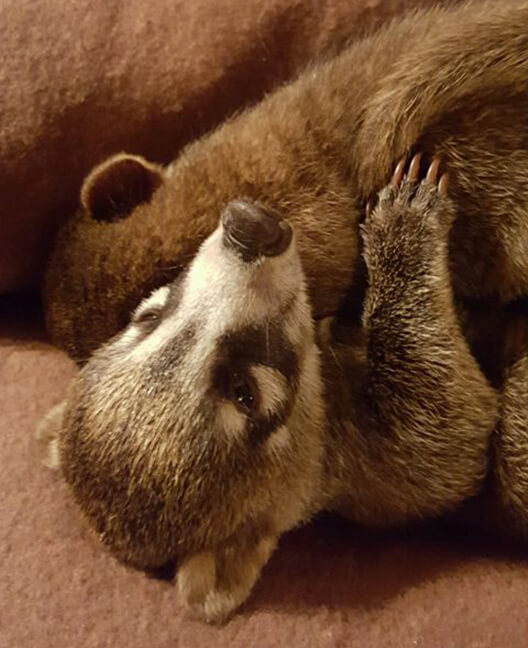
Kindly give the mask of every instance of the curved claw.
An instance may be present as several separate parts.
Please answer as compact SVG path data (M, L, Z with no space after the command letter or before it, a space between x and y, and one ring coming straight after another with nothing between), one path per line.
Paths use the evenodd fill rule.
M370 197L367 202L366 205L365 209L367 218L370 217L371 214L374 209L376 203L374 198Z
M439 194L443 196L447 195L448 191L449 177L447 172L442 175L438 184L438 190Z
M420 163L422 155L421 153L416 153L412 159L409 167L408 176L409 181L415 181L418 179L420 167Z
M427 172L426 178L426 182L431 184L435 184L437 179L440 163L439 159L435 157L432 161Z
M405 167L406 159L404 156L398 163L395 169L392 177L390 183L390 185L396 188L400 185L402 179Z

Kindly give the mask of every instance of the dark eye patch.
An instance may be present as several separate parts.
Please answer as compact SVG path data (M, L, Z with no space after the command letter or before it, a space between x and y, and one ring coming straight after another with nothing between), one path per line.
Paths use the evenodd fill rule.
M247 419L246 428L251 441L258 444L266 440L272 432L285 422L290 412L292 401L297 388L299 367L297 356L291 343L286 337L280 324L270 322L263 325L246 327L237 331L226 334L219 343L218 358L213 377L213 388L221 397L234 402L233 384L239 381L252 381L257 406L246 410ZM252 365L264 365L279 371L287 380L292 396L279 411L269 415L257 414L259 397L257 381L251 375Z
M226 363L219 362L213 372L213 388L223 399L231 401L240 412L248 416L252 416L258 408L259 402L259 396L258 387L256 382L247 369L236 369L228 366Z
M269 322L263 325L249 326L236 331L227 333L219 342L219 353L225 364L234 370L241 369L247 370L250 365L261 364L275 369L281 372L288 381L296 381L298 373L298 360L292 345L284 334L282 325L273 322Z

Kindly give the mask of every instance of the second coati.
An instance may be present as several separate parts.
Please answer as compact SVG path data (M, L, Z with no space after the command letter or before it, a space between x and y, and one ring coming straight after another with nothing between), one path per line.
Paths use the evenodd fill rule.
M345 301L359 312L364 286L358 225L367 199L387 183L395 163L411 150L421 150L429 162L436 154L451 174L450 192L458 214L450 236L450 265L456 296L506 302L528 295L528 3L524 0L508 0L501 2L472 2L456 8L418 11L392 22L373 35L350 46L335 58L307 69L296 81L277 90L255 106L187 147L167 169L131 155L117 155L94 169L83 185L80 212L63 227L50 260L43 293L47 324L53 340L81 363L101 344L126 325L131 311L148 292L174 278L192 259L202 241L215 229L219 213L227 203L242 196L274 207L294 225L315 318L336 314Z

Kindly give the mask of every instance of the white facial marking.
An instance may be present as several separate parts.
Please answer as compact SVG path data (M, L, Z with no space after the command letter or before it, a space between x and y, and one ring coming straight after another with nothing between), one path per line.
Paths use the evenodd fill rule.
M170 286L162 286L154 291L138 305L133 313L132 318L136 318L142 313L154 308L162 308L166 303L170 293ZM140 328L132 323L128 328L118 339L115 343L115 348L124 348L131 347L140 336ZM148 347L145 352L148 353Z
M287 400L288 392L288 387L286 379L282 373L274 368L263 365L254 365L249 369L257 383L260 395L259 410L260 414L270 415L278 412L282 404Z
M311 313L307 303L306 298L302 291L284 321L284 329L287 339L291 342L293 346L297 347L304 341L303 338L305 336L307 327L306 325L311 319Z
M217 412L217 422L228 439L236 438L236 439L240 438L245 428L246 418L242 413L238 411L234 404L228 401L224 401L219 406Z
M299 373L301 377L301 384L298 393L298 399L307 409L322 415L324 411L323 388L321 373L320 353L318 348L314 344L301 358Z
M166 285L155 290L145 299L141 302L134 312L134 316L138 316L139 314L148 310L152 308L162 308L166 303L170 293L170 288Z
M169 318L161 323L151 334L144 339L135 347L130 352L129 357L133 360L139 362L146 360L152 355L166 344L184 328L183 323L179 322L177 318Z
M140 334L138 327L129 327L118 339L112 346L116 349L122 348L126 348L132 345L138 338Z
M244 263L235 252L226 248L222 242L223 228L221 224L210 237L204 242L190 267L185 286L185 291L181 306L186 312L195 314L201 321L205 321L209 330L221 334L226 328L250 325L278 315L286 301L296 295L302 279L301 267L292 245L279 257L265 258L253 263Z
M135 361L140 361L145 360L151 355L161 348L184 327L184 323L177 312L171 317L166 319L155 329L153 333L141 341L131 352L129 357ZM167 302L170 292L170 286L162 286L156 290L147 298L140 303L134 313L134 317L138 317L142 313L154 308L163 308ZM122 341L133 342L138 337L139 331L137 327L131 326L127 332L122 336Z

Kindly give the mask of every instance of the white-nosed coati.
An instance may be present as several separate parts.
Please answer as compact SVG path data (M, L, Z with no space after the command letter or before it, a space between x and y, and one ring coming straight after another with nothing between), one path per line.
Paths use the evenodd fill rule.
M159 288L139 306L127 327L89 358L66 398L42 428L86 518L106 545L124 562L152 571L176 560L180 591L188 605L205 619L221 620L245 599L280 534L323 508L335 509L366 525L392 525L455 511L467 500L484 493L482 522L525 541L528 536L528 345L526 303L528 288L528 118L525 107L528 85L528 4L508 2L418 13L393 24L329 62L307 71L300 79L189 148L166 171L133 156L119 156L96 168L83 185L81 213L64 231L48 275L48 323L80 360L92 350L99 326L104 339L117 330L122 306L152 283ZM419 157L414 157L404 178L402 162L363 225L363 247L359 228L367 198L383 185L402 153L419 147L432 162L422 182ZM191 261L174 281L162 280L168 265ZM79 304L73 315L66 312L67 290ZM86 259L86 276L66 264ZM101 294L116 306L108 314L101 306ZM350 317L339 316L347 292Z
M501 530L526 539L528 528L528 486L525 455L519 465L519 450L526 450L526 414L519 406L525 395L526 369L520 368L512 394L502 402L479 368L463 333L452 290L448 261L448 236L456 211L448 196L446 175L437 181L439 163L434 159L424 180L418 183L419 157L414 157L404 178L401 164L362 227L368 282L361 324L322 320L316 333L300 259L292 239L292 229L276 212L254 202L234 201L224 210L220 225L203 244L186 272L148 297L135 312L129 325L93 355L74 381L66 400L46 419L42 432L48 442L48 463L58 462L83 514L104 544L123 562L156 574L172 562L177 566L180 593L189 607L206 620L222 620L245 599L281 534L323 509L335 510L366 526L398 525L451 512L481 492L488 476L495 480L492 495ZM498 455L490 453L493 432L499 431Z

